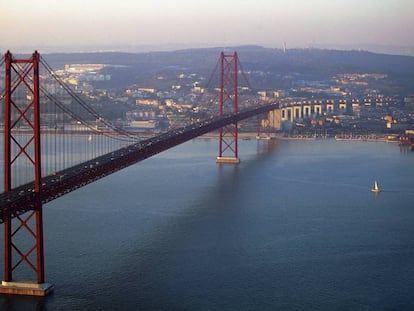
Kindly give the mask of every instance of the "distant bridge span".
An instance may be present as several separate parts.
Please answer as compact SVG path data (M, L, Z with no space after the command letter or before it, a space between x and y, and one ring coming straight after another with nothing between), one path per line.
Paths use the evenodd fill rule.
M63 195L136 163L147 158L209 132L219 129L225 126L253 116L265 113L279 108L279 103L272 103L266 105L245 109L236 114L226 115L176 129L139 142L74 166L42 178L42 184L40 193L34 192L34 182L16 188L4 193L0 194L0 224L12 218L34 209L39 202L46 203Z

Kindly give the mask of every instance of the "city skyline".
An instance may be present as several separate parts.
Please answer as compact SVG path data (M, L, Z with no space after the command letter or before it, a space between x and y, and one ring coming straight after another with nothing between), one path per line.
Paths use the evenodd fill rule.
M283 1L267 0L259 1L245 0L221 2L217 0L203 1L174 1L158 0L154 1L102 0L82 1L78 0L66 1L41 0L35 1L15 0L11 2L0 0L0 26L3 30L0 37L0 47L25 52L35 49L62 52L108 50L129 51L152 50L166 50L195 47L230 46L252 44L275 48L302 48L314 47L348 49L366 49L382 52L414 55L414 35L410 30L414 25L414 20L411 15L414 10L414 2L407 0L367 0L363 1L321 0L309 1L301 0Z

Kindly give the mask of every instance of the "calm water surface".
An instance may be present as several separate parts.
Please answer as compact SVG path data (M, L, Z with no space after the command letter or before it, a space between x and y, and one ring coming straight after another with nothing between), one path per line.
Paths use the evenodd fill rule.
M217 141L200 139L191 141L101 180L45 205L45 239L46 279L57 287L53 294L45 298L0 296L0 310L414 310L414 152L401 152L398 146L392 144L324 141L240 141L241 165L216 166ZM370 189L375 178L384 190L378 195L371 194Z

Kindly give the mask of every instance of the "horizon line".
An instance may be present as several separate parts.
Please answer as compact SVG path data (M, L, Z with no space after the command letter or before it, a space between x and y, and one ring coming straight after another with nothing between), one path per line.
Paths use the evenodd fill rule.
M130 44L108 45L69 45L65 46L41 45L37 48L26 46L15 46L3 51L20 50L15 54L29 54L36 50L39 51L43 50L42 54L71 54L94 53L128 53L135 54L146 53L169 52L197 49L219 49L255 47L265 49L284 50L325 50L352 51L369 52L379 54L406 56L414 57L414 45L410 46L385 45L371 44L361 45L357 47L351 45L337 44L316 44L304 46L289 46L274 47L257 44L241 44L227 45L213 44L209 45L193 44L169 44L138 44L134 45Z

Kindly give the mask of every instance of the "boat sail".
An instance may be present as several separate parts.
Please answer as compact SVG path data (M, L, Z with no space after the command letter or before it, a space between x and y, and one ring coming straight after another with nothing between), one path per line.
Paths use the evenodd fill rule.
M379 193L381 191L377 182L378 181L374 181L374 184L371 190L372 192Z

